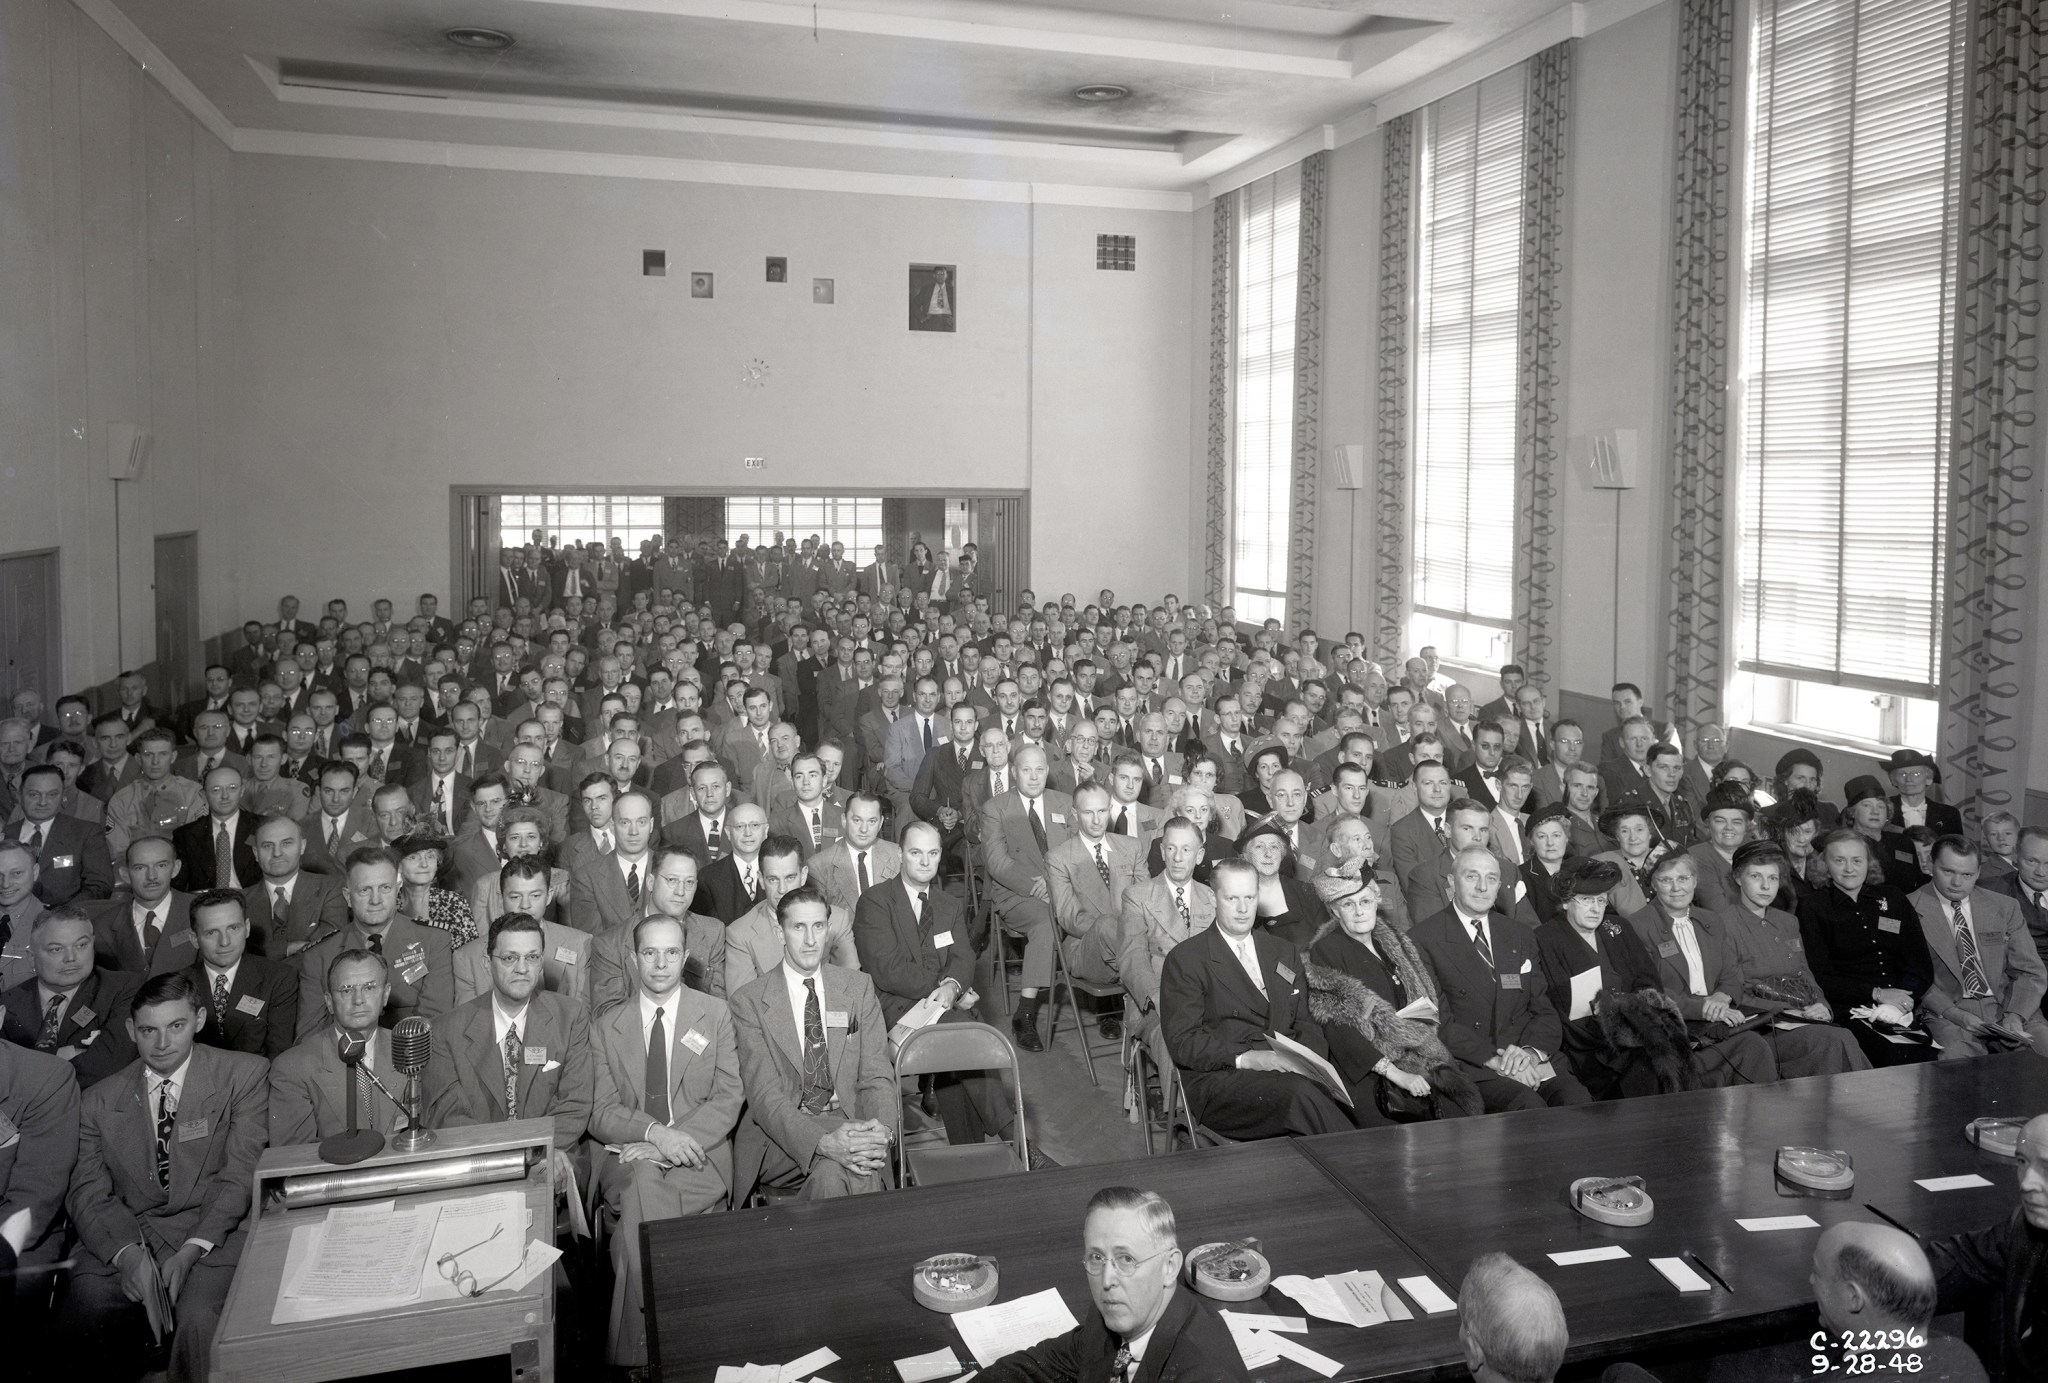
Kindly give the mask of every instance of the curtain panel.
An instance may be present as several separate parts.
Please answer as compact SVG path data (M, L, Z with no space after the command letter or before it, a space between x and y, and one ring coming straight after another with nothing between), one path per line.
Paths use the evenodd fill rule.
M1294 360L1293 446L1290 485L1291 517L1288 546L1288 611L1292 630L1310 627L1313 621L1320 429L1323 275L1328 152L1318 151L1302 161L1300 169L1300 200Z
M1375 562L1370 650L1392 680L1397 678L1406 643L1406 609L1410 578L1408 516L1413 258L1413 203L1415 176L1415 116L1408 112L1383 126L1381 205L1375 326L1377 358L1374 463Z
M1210 239L1210 290L1205 499L1205 548L1204 579L1208 603L1218 608L1230 603L1232 524L1230 471L1232 462L1232 334L1234 287L1233 252L1239 194L1232 190L1212 202L1212 231Z

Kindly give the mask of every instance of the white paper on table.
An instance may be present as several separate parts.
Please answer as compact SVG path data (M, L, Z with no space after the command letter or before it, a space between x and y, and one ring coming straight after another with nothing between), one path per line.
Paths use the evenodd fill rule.
M1608 1245L1595 1248L1550 1253L1549 1258L1558 1266L1570 1266L1617 1259L1624 1259L1631 1256L1626 1249L1618 1245Z
M1397 1011L1397 1017L1419 1021L1436 1022L1439 1016L1439 1006L1431 999L1426 996L1415 999Z
M1658 1271L1680 1292L1710 1291L1712 1285L1680 1257L1657 1257L1649 1260L1652 1266Z
M1312 1278L1301 1275L1289 1275L1274 1279L1271 1285L1297 1302L1308 1312L1317 1318L1358 1327L1372 1322L1354 1319L1354 1313L1330 1277ZM1226 1317L1239 1314L1226 1312Z
M1005 1356L1075 1329L1078 1323L1056 1289L1050 1288L1004 1303L998 1303L954 1314L952 1320L980 1366L986 1368Z
M1361 1327L1388 1322L1414 1319L1414 1313L1384 1281L1377 1271L1355 1271L1347 1273L1331 1275L1326 1279L1359 1317L1353 1323Z
M1748 1232L1764 1232L1819 1227L1816 1221L1810 1217L1802 1214L1771 1217L1737 1218L1737 1223Z
M1571 1000L1569 1021L1574 1021L1591 1016L1593 1000L1602 989L1602 970L1597 966L1570 976Z
M1456 1301L1446 1294L1427 1276L1397 1278L1399 1286L1428 1314L1439 1314L1456 1311Z
M441 1208L433 1203L398 1212L390 1201L368 1205L333 1207L324 1221L319 1241L286 1292L293 1297L350 1300L404 1301L417 1299L428 1252Z
M1243 1317L1224 1321L1247 1370L1278 1362L1280 1355L1273 1342L1283 1337L1276 1334L1243 1324Z
M479 1285L493 1284L523 1269L522 1254L527 1238L528 1212L524 1192L507 1190L464 1197L440 1202L440 1215L428 1247L428 1265L437 1265L443 1254L457 1254L453 1267L473 1275Z
M1987 1179L1974 1173L1954 1176L1919 1179L1914 1183L1928 1192L1937 1192L1988 1187L1993 1184Z
M1265 1034L1274 1052L1285 1060L1295 1072L1311 1079L1324 1088L1333 1098L1348 1108L1354 1103L1341 1076L1328 1060L1311 1049L1276 1031Z
M895 1361L894 1365L904 1383L929 1383L933 1380L953 1377L961 1372L962 1367L952 1347L942 1347L941 1349Z
M519 1268L508 1278L485 1294L501 1290L515 1293L522 1290L544 1272L550 1269L562 1255L559 1248L544 1243L538 1239L533 1239L527 1245ZM494 1279L480 1278L480 1282L489 1282Z
M1342 1368L1342 1364L1286 1336L1260 1331L1260 1335L1265 1335L1275 1353L1284 1358L1290 1358L1326 1378L1334 1377Z
M1223 1310L1218 1313L1228 1323L1235 1322L1246 1328L1291 1333L1306 1333L1308 1326L1304 1317L1287 1317L1257 1313Z
M827 1347L820 1347L781 1367L779 1371L779 1383L800 1383L839 1358L835 1351Z

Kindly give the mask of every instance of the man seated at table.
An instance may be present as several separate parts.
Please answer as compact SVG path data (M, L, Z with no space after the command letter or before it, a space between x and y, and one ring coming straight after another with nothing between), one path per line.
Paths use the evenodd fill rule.
M6 992L0 1020L0 1036L16 1044L53 1054L70 1064L83 1091L134 1061L135 1049L125 1030L126 1007L142 977L95 966L95 935L92 920L78 908L69 906L37 914L27 941L35 974Z
M1195 933L1167 953L1161 970L1158 997L1164 1040L1183 1082L1195 1119L1234 1140L1346 1130L1355 1127L1353 1120L1325 1088L1276 1051L1268 1036L1276 1032L1327 1058L1327 1039L1310 1015L1303 953L1257 925L1258 874L1249 863L1234 859L1215 866L1211 879L1219 906L1214 926Z
M365 948L340 951L329 964L323 987L323 1012L330 1020L272 1062L269 1074L269 1132L273 1147L312 1143L348 1129L347 1104L350 1069L339 1056L342 1042L361 1049L363 1073L357 1076L357 1127L389 1135L403 1123L393 1097L403 1095L390 1053L390 1032L379 1024L389 994L388 966L382 957Z
M2048 1377L2048 1329L2043 1326L2043 1312L2048 1309L2048 1114L2041 1114L2026 1123L2017 1147L2019 1204L2001 1223L1932 1242L1927 1251L1937 1284L1937 1313L1948 1313L1968 1307L1993 1310L1996 1334L1987 1357L1993 1375L2012 1383Z
M1439 992L1439 1030L1443 1041L1479 1089L1488 1112L1587 1103L1591 1096L1568 1070L1556 1070L1562 1047L1562 1022L1549 997L1545 975L1535 962L1536 942L1529 928L1492 910L1500 887L1500 863L1489 851L1473 845L1455 855L1450 885L1454 905L1416 924L1409 936L1435 976Z
M990 1383L1240 1383L1248 1378L1239 1353L1219 1318L1178 1285L1183 1258L1172 1208L1158 1193L1113 1185L1095 1192L1084 1213L1082 1264L1094 1309L1074 1330L1001 1358L981 1375Z
M271 959L248 953L250 931L243 892L221 887L197 895L189 911L199 957L190 971L207 1003L208 1021L199 1033L201 1042L274 1059L296 1042L299 993L297 967L281 959Z
M742 1131L735 1185L736 1197L747 1195L756 1181L779 1188L797 1188L800 1199L823 1199L886 1189L890 1184L890 1153L901 1120L901 1099L889 1052L888 1024L871 975L827 964L828 905L814 888L804 884L784 894L777 907L784 940L784 960L731 997L732 1021L749 1112L749 1126ZM938 832L918 822L905 834L937 856Z
M616 1368L641 1368L647 1361L639 1226L644 1222L726 1209L733 1184L733 1136L744 1098L733 1025L726 1001L688 989L683 983L684 929L678 920L655 914L634 925L635 1001L615 1006L591 1025L591 1045L595 1053L595 1093L589 1128L594 1139L608 1147L595 1171L611 1230L609 1241L614 1280L607 1359Z
M1561 1304L1551 1286L1507 1255L1495 1251L1475 1260L1463 1278L1458 1295L1459 1337L1473 1383L1549 1383L1562 1364L1569 1333Z
M212 1337L243 1249L255 1163L267 1141L267 1063L260 1057L195 1044L205 1016L203 999L188 972L148 977L119 1016L141 1058L83 1095L78 1160L66 1202L78 1244L53 1324L58 1346L51 1357L72 1359L100 1377L140 1371L149 1342L147 1314L154 1299L170 1302L173 1317L158 1324L171 1334L168 1375L176 1383L206 1380Z
M1933 849L1932 880L1911 895L1932 963L1933 978L1920 1003L1929 1030L1944 1061L2029 1047L2038 1055L2048 1055L2048 1024L2039 1013L2048 977L2017 900L1979 887L1980 850L1957 834L1940 837Z

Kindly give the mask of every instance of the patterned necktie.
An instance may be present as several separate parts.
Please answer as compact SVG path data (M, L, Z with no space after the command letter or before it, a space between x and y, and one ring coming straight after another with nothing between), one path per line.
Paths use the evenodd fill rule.
M1162 761L1155 757L1148 760L1150 767L1150 781L1155 787L1162 781L1163 775Z
M819 1114L826 1110L832 1099L822 1012L814 978L805 978L804 983L806 994L804 1016L804 1092L801 1104L806 1113Z
M510 1025L507 1030L503 1047L504 1077L504 1094L508 1120L518 1118L517 1076L520 1056L519 1032L516 1025Z
M756 884L754 870L750 867L742 866L740 872L743 891L750 900L756 896Z
M991 796L1001 796L1006 790L1006 778L1004 770L998 769L994 775L991 787Z
M225 975L217 973L214 977L212 989L213 1005L214 1003L213 1019L216 1024L221 1022L227 1010L229 990Z
M639 878L639 868L637 864L628 866L625 881L626 892L630 903L636 909L640 906L641 892L641 886Z
M668 1060L669 1044L664 1022L664 1008L658 1006L648 1036L644 1067L645 1107L651 1119L665 1126L670 1118Z
M36 1043L37 1050L51 1052L57 1049L57 1039L65 1006L65 996L60 994L52 996L43 1016L41 1027Z
M325 819L326 823L325 838L328 851L331 855L336 849L339 833L339 827L338 818L328 815Z
M1175 885L1175 902L1177 910L1184 926L1191 926L1191 912L1187 899L1184 885Z
M1448 846L1448 842L1443 818L1436 818L1433 822L1433 829L1440 843Z
M724 846L720 820L714 820L707 835L707 850L713 859L721 858L724 853Z
M233 840L223 823L217 830L215 845L216 888L233 888L236 884L233 857Z
M1966 989L1965 997L1991 997L1992 991L1986 978L1973 932L1964 914L1962 900L1951 901L1952 917L1959 960Z
M155 1175L159 1189L168 1190L171 1168L171 1145L175 1116L175 1106L172 1102L170 1081L166 1080L158 1084L154 1158Z
M153 956L158 941L161 935L161 928L158 923L157 914L153 909L145 912L143 935L145 957Z
M859 891L864 894L872 886L868 866L868 851L863 850L858 852L856 856Z
M35 823L32 827L32 838L29 843L31 855L39 859L46 839L48 827L46 823Z
M1133 1359L1131 1350L1128 1343L1121 1343L1112 1362L1111 1379L1118 1383L1127 1383Z
M1111 876L1102 844L1098 842L1094 848L1094 858L1098 874L1106 890L1112 889Z
M810 814L810 823L813 846L822 845L822 813L820 808L814 807Z
M1474 943L1488 969L1492 970L1494 966L1494 961L1487 935L1486 927L1482 923L1473 926L1473 934Z
M444 780L437 776L434 780L431 808L432 816L452 835L452 823L447 815L447 806Z

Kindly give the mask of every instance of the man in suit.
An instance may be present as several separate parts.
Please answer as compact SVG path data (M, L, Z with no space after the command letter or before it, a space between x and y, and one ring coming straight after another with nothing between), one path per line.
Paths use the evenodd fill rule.
M1646 717L1634 716L1613 731L1616 752L1611 757L1604 754L1606 742L1603 738L1603 756L1598 766L1602 782L1604 800L1611 806L1632 798L1646 798L1650 777L1648 760L1651 748L1658 742L1652 723Z
M1934 847L1932 881L1911 895L1933 964L1934 980L1918 1004L1944 1061L2031 1046L2037 1054L2048 1055L2048 1024L2040 1012L2043 996L2048 993L2048 975L2017 900L1978 886L1979 848L1958 835L1943 836Z
M388 969L381 956L366 950L340 951L330 963L322 984L326 1022L273 1060L269 1080L269 1131L273 1147L312 1143L348 1129L347 1102L350 1071L339 1055L342 1041L361 1051L366 1074L357 1077L357 1125L388 1136L400 1126L401 1114L392 1097L401 1093L389 1053L390 1034L379 1022L388 998Z
M241 809L243 773L228 765L209 771L202 784L208 806L208 815L179 827L172 837L183 882L194 892L217 888L240 888L253 885L261 876L252 841L262 819ZM230 871L225 877L220 873L223 865Z
M569 920L572 926L592 934L637 922L646 912L653 861L651 851L655 829L654 804L648 793L636 790L617 797L612 806L610 830L614 846L610 854L588 854L570 872Z
M721 760L731 765L741 782L750 782L757 767L772 756L768 737L774 726L772 699L769 692L761 688L749 688L743 695L743 717L720 727L713 739L713 745Z
M912 793L923 761L947 736L946 724L939 716L940 684L932 677L921 677L913 685L911 713L899 716L888 728L882 750L883 775L900 821L909 810Z
M663 810L681 810L683 814L663 822L662 842L688 850L703 869L730 851L727 815L733 800L730 777L724 766L702 749L684 751L706 755L695 760L688 773L687 806L679 807L665 800Z
M2048 1185L2048 1113L2029 1119L2017 1141L2019 1205L1992 1225L1932 1241L1927 1254L1936 1279L1937 1311L1952 1312L1967 1308L1984 1313L1986 1357L2005 1380L2035 1379L2048 1372L2048 1345L2038 1325L2040 1293L2048 1287Z
M1639 719L1650 732L1650 743L1667 742L1677 748L1677 738L1670 723L1655 720L1649 716L1639 687L1632 683L1618 682L1612 687L1611 696L1616 725L1603 733L1598 763L1603 766L1627 757L1641 763L1644 755L1628 752L1626 743L1629 721Z
M136 1050L123 1022L127 1002L141 981L139 976L95 967L95 934L91 919L79 909L68 907L40 913L33 921L27 940L35 974L5 992L0 1038L55 1055L70 1063L83 1090L132 1062Z
M210 1045L275 1059L296 1042L299 995L296 967L281 959L270 959L247 952L250 930L243 894L232 889L216 889L198 893L192 901L190 918L199 958L190 970L209 1016L199 1039Z
M843 810L845 838L810 856L806 863L808 880L832 906L850 913L866 890L896 876L900 870L901 854L899 846L879 839L883 822L882 802L875 794L861 792L849 797Z
M16 840L0 837L0 990L14 986L35 973L29 938L35 921L46 909L34 895L37 867L35 858L27 846Z
M778 909L782 895L808 882L800 845L795 838L777 833L768 836L759 850L763 896L760 902L726 928L725 994L729 996L783 960L783 942ZM850 911L828 906L828 955L834 964L849 971L860 969L853 937Z
M968 775L980 767L975 748L979 722L973 707L963 702L952 707L943 717L948 739L925 754L913 784L910 799L911 810L920 818L939 827L945 849L955 854L964 835L965 785Z
M1492 910L1500 889L1501 869L1498 859L1480 845L1462 847L1453 858L1452 905L1415 924L1410 936L1438 982L1442 1040L1481 1093L1487 1112L1588 1103L1591 1097L1571 1074L1554 1069L1562 1045L1562 1022L1547 993L1543 970L1535 964L1535 940L1529 929Z
M126 722L117 714L106 714L92 722L93 741L98 756L81 771L77 786L109 804L114 793L134 780L141 770L140 759L130 752L131 733Z
M368 800L359 800L357 790L362 780L357 765L343 758L328 762L321 770L314 813L306 822L307 845L303 858L306 869L339 878L346 860L359 847L376 842L379 833Z
M568 803L565 795L541 785L544 767L541 747L531 743L517 743L508 750L503 769L508 788L508 806L529 805L537 807L545 814L548 824L548 840L551 845L560 845L568 836Z
M1448 887L1444 881L1451 871L1453 778L1443 764L1427 761L1417 767L1413 784L1417 797L1417 809L1394 822L1388 833L1390 856L1411 918L1430 917L1448 904ZM1482 808L1478 813L1479 821L1488 821L1488 814Z
M1068 973L1075 979L1100 984L1118 984L1123 944L1120 919L1124 895L1144 874L1145 853L1133 838L1108 834L1110 797L1101 784L1083 784L1071 798L1077 832L1048 853L1046 870L1053 915L1062 933L1060 941ZM1099 1012L1096 1019L1105 1041L1121 1037L1121 1004L1116 1010Z
M1916 749L1900 749L1893 752L1886 764L1893 792L1889 798L1891 825L1901 829L1915 825L1925 825L1939 836L1960 836L1964 833L1960 810L1952 804L1930 800L1928 790L1936 776L1936 765L1928 755Z
M2019 903L2022 915L2039 952L2048 960L2048 831L2028 826L2019 832L2013 863L2013 871L1980 884L1987 891L2005 894Z
M1123 1186L1100 1189L1087 1204L1082 1227L1083 1261L1095 1310L1071 1331L1008 1355L983 1372L991 1383L1225 1383L1244 1383L1248 1377L1238 1349L1218 1318L1180 1287L1182 1257L1172 1208L1157 1193Z
M267 1142L267 1063L260 1057L195 1044L206 1013L190 974L161 974L146 980L121 1015L141 1058L85 1093L81 1102L79 1152L67 1205L79 1243L52 1326L66 1357L100 1363L140 1353L147 1341L144 1301L159 1294L175 1315L168 1370L173 1383L203 1383L214 1330L242 1252L256 1161Z
M1124 891L1120 907L1118 975L1139 1015L1140 1035L1154 1045L1154 1055L1163 1070L1172 1064L1159 1030L1158 1001L1160 977L1166 956L1177 945L1213 924L1218 907L1213 890L1194 876L1204 857L1204 835L1198 826L1182 816L1168 821L1157 840L1163 870L1156 877L1138 877Z
M1475 724L1472 742L1472 761L1457 778L1463 795L1479 802L1490 812L1499 806L1501 798L1501 770L1506 751L1504 733L1498 725L1490 723Z
M702 871L699 884L704 910L728 925L757 904L763 898L759 852L768 832L766 812L760 806L745 802L728 810L726 838L730 847L727 853Z
M595 1092L594 1059L588 1039L588 1013L580 1003L543 989L545 942L537 919L509 912L492 922L487 940L492 990L458 1007L434 1025L431 1056L423 1080L427 1124L438 1129L525 1118L550 1118L554 1125L554 1148L565 1157L574 1151L588 1128Z
M1016 787L983 807L980 833L993 910L1003 931L1023 938L1026 946L1021 977L1020 1001L1012 1017L1013 1035L1020 1049L1035 1052L1044 1048L1035 1026L1044 990L1051 986L1055 935L1046 865L1049 854L1072 835L1072 798L1045 790L1049 762L1042 751L1026 747L1015 758Z
M340 927L347 919L347 905L343 880L333 875L314 874L301 867L307 843L303 826L287 817L272 817L260 823L252 840L261 878L244 892L250 934L249 947L260 955L280 960L295 956L318 935Z
M142 767L135 779L115 792L108 805L108 843L111 858L123 859L129 842L146 835L169 836L177 827L206 814L205 798L197 782L171 773L175 737L168 729L152 728L135 737L135 753Z
M769 812L771 833L786 835L798 841L807 860L836 844L845 832L843 809L828 786L823 762L817 754L798 754L791 764L793 794L782 797Z
M165 973L189 968L197 955L189 919L190 894L172 887L181 869L168 840L153 837L140 839L130 845L125 862L126 891L106 901L87 905L95 923L98 963L104 967L139 975Z
M452 945L447 932L398 915L399 861L394 852L383 846L360 846L348 859L345 876L350 917L340 928L319 935L298 954L300 980L299 1036L303 1038L326 1025L322 999L330 964L343 950L366 949L383 956L390 968L388 999L380 1021L389 1028L408 1015L436 1019L453 1009Z
M9 823L5 835L27 846L38 864L35 895L47 907L57 907L77 899L102 900L112 895L114 876L104 831L79 818L60 812L65 786L62 772L55 765L29 765L20 776L19 817Z
M691 910L698 894L698 870L694 857L677 847L659 846L651 850L652 873L647 892L649 902L643 914L669 917L683 924L687 949L683 982L700 992L724 999L725 927L718 919ZM590 988L593 1012L600 1015L631 998L633 982L631 925L608 927L593 938L590 954Z
M1166 953L1160 973L1158 999L1164 1041L1182 1081L1195 1119L1226 1136L1245 1140L1351 1129L1354 1121L1323 1084L1302 1073L1269 1042L1274 1032L1327 1057L1327 1039L1309 1012L1303 953L1257 926L1257 874L1247 863L1233 861L1218 865L1211 876L1219 905L1214 926L1198 931Z
M62 1258L66 1236L61 1227L64 1198L76 1159L79 1116L79 1089L70 1067L54 1055L0 1040L0 1125L9 1129L8 1146L0 1150L0 1282L0 1324L12 1326L10 1301L23 1308L32 1326L37 1305L52 1279L48 1275Z
M408 787L418 821L425 823L431 821L440 834L453 837L468 823L471 779L457 770L458 740L454 729L436 726L427 735L420 767Z
M750 1119L742 1128L739 1185L750 1189L754 1182L798 1191L802 1199L824 1199L885 1189L890 1185L889 1154L900 1123L900 1100L889 1059L888 1024L871 977L827 963L829 908L813 888L801 886L783 894L776 913L783 935L783 959L733 996L733 1018Z
M543 988L589 1006L590 953L594 938L590 933L548 919L545 915L551 904L550 870L540 857L523 854L504 864L499 875L499 898L501 913L515 913L535 919L541 925L543 938ZM456 948L452 957L455 999L458 1006L490 991L491 974L486 937L478 936Z
M591 1024L595 1090L588 1129L596 1141L621 1151L602 1153L594 1173L611 1229L609 1239L614 1281L607 1360L615 1368L641 1368L647 1363L639 1226L645 1222L724 1210L734 1189L733 1138L745 1097L732 1017L725 1001L695 992L682 983L687 944L681 923L656 914L637 921L632 930L633 1000L610 1009Z
M1164 809L1169 794L1184 782L1185 764L1182 755L1174 751L1164 714L1154 711L1144 715L1139 719L1138 752L1143 780L1141 802L1155 809Z
M245 757L227 747L230 721L225 711L203 711L197 717L192 725L193 746L178 754L172 770L175 774L197 784L203 785L206 775L216 768L224 765L246 770L247 762Z

